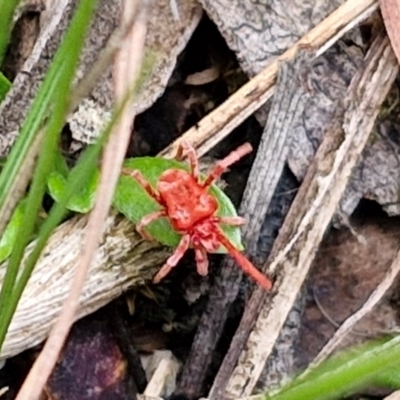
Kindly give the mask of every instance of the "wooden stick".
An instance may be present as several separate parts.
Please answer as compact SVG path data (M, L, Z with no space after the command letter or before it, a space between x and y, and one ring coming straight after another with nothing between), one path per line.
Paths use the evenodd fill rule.
M258 317L246 343L242 344L244 335L252 324L250 316L245 313L229 352L243 349L235 368L228 380L218 374L210 393L210 399L235 398L250 395L256 384L274 347L275 342L291 308L308 273L316 251L329 224L336 210L347 183L372 130L381 105L393 83L398 72L398 65L387 38L377 38L370 50L365 61L366 67L354 77L348 91L348 95L344 101L344 113L343 122L337 120L324 139L309 170L271 252L268 271L278 274L275 285L276 289L259 310ZM255 302L260 301L260 289L257 289L250 300L247 309L258 310ZM224 371L224 363L220 370ZM266 300L264 295L261 301Z
M177 150L181 141L185 140L190 142L198 151L199 156L202 156L228 135L231 131L262 106L272 96L280 61L292 59L300 47L312 48L317 56L323 53L342 36L374 12L378 7L377 0L349 0L331 14L322 22L302 37L298 42L277 58L267 67L231 96L220 106L205 117L197 124L159 154L166 157L173 157Z

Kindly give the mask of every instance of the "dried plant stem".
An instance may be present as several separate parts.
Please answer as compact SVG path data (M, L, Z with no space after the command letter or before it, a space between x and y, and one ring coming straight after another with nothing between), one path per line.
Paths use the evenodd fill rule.
M64 342L73 323L79 304L80 295L90 266L93 260L100 241L110 207L115 186L117 182L130 136L130 128L133 121L132 104L128 101L105 149L99 188L97 194L94 208L89 216L85 238L69 294L65 301L60 315L51 331L42 351L34 364L17 396L17 400L35 400L39 398L40 394L56 363ZM116 62L116 73L117 77L116 90L117 98L122 105L123 98L129 94L139 72L144 47L145 31L146 3L142 1L140 7L131 7L133 3L127 0L123 16L124 22L133 18L134 10L138 13L136 22L122 47ZM121 81L129 82L125 87Z
M307 275L316 251L338 205L347 183L372 130L381 105L394 81L398 72L397 63L387 38L378 38L372 46L365 60L365 69L361 70L353 79L343 105L344 109L343 122L339 118L327 133L320 147L292 206L276 241L268 261L268 270L277 274L274 293L266 299L256 290L249 302L242 320L229 351L237 352L237 348L242 349L239 359L229 379L223 382L217 378L218 386L214 385L210 394L211 399L236 398L251 394L270 355L280 331ZM249 336L243 333L249 330L249 325L253 327ZM256 305L262 304L261 308Z
M388 396L383 399L385 400L400 400L400 390L394 392Z
M309 97L309 93L305 90L299 71L309 66L314 56L313 52L303 51L296 56L295 60L281 63L277 84L277 92L281 96L274 96L268 118L248 180L240 207L239 212L248 222L242 231L243 241L247 256L254 259L257 255L257 244L267 211L270 205L278 183L282 174L289 150L290 133L292 129L292 123L304 110L304 99ZM220 273L209 293L208 301L199 323L198 328L183 370L177 385L177 392L183 393L190 398L195 398L202 394L208 368L212 363L215 349L223 331L230 309L238 294L242 275L232 259L226 257L220 267ZM224 373L220 380L225 380Z
M314 28L307 33L294 45L273 61L267 67L231 96L220 106L206 116L197 124L164 150L160 154L169 158L175 154L180 142L185 139L191 142L201 156L206 153L223 139L235 128L264 104L272 96L280 61L293 59L298 49L302 47L310 48L314 51L316 56L320 55L336 42L343 35L374 12L378 7L377 0L349 0L340 7Z
M9 358L28 348L35 346L45 339L58 314L69 290L87 223L87 216L77 216L60 225L50 239L46 246L31 278L24 292L8 331L1 353L1 358ZM95 311L132 287L137 286L152 278L158 268L170 254L170 249L163 246L156 242L145 241L138 235L134 224L122 216L111 213L106 221L106 225L95 260L90 269L89 276L82 291L79 311L75 317L78 319ZM29 245L25 254L26 259L34 246L34 242ZM0 282L5 274L5 264L0 270Z
M174 152L173 148L184 138L197 145L198 154L204 154L250 114L267 101L275 89L278 68L288 60L292 62L297 50L304 48L311 51L304 51L304 57L310 58L305 65L309 65L313 58L323 52L348 30L353 27L377 8L376 2L350 1L339 8L306 35L232 96L223 104L208 115L195 127L189 130L161 154L170 156ZM252 256L261 224L284 165L288 150L288 145L285 140L286 133L292 129L289 121L295 118L296 113L302 113L301 107L296 100L297 95L304 98L308 95L298 86L297 93L293 92L296 84L278 89L279 96L273 103L253 170L248 183L240 211L249 221L244 232L247 253ZM203 314L188 358L178 383L177 392L192 397L198 396L202 391L208 367L211 364L214 350L220 338L229 309L238 294L240 276L228 259L221 267L221 273L210 293L207 307ZM234 366L229 358L236 361L241 349L236 343L225 360L214 383L216 387L225 385ZM253 238L253 243L246 240L246 236ZM273 109L281 107L279 114ZM258 306L251 311L256 312ZM291 76L292 81L297 77Z

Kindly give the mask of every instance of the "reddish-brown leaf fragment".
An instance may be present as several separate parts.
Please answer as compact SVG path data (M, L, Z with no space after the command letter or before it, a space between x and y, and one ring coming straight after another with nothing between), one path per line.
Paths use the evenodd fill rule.
M127 377L126 364L107 321L89 319L77 322L71 332L67 344L55 369L47 385L46 390L49 399L66 400L99 400L103 399L128 400L134 397L134 393L129 393L130 388Z
M379 0L379 2L383 19L391 45L398 61L400 64L400 0Z

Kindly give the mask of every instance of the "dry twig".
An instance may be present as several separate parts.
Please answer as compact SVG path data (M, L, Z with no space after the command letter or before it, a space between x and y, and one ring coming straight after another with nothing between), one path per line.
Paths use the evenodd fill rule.
M191 129L174 143L172 147L184 138L200 145L199 152L203 154L253 111L263 104L272 94L279 62L292 58L298 49L305 47L315 50L309 56L310 60L316 55L320 54L342 35L376 8L376 2L351 2L346 3L307 34L292 47L232 96L222 105L206 117L195 127ZM240 212L249 222L244 233L247 252L253 255L262 220L268 207L287 157L288 145L285 141L286 132L291 129L290 121L295 119L295 114L302 111L298 101L299 96L307 97L307 93L301 92L300 87L297 94L287 89L296 87L288 85L277 91L280 95L273 107L281 112L270 110L270 116L246 190ZM193 397L199 396L208 368L211 363L213 352L218 342L231 305L237 295L240 276L231 262L225 261L216 285L212 288L207 307L203 315L189 356L178 385L178 392ZM236 342L220 370L215 386L224 385L228 380L241 348ZM254 302L250 307L254 306L253 316L259 306ZM171 154L171 145L163 154ZM237 334L247 337L243 331ZM245 237L252 238L251 244ZM242 324L249 329L251 325Z
M229 381L223 382L217 377L209 398L234 398L250 395L256 384L282 327L308 272L316 251L342 196L349 178L373 127L381 105L395 79L398 69L396 61L387 38L377 38L365 59L365 69L354 77L348 91L348 95L345 101L343 122L335 121L336 125L329 130L317 153L277 239L269 259L269 271L277 273L276 290L263 304L249 338ZM243 334L252 323L251 316L245 313L237 335L231 344L231 351L237 347L242 348ZM254 304L260 302L260 290L257 289L249 303L252 304L252 312L259 308Z
M79 304L79 300L88 271L100 242L105 223L111 204L114 188L117 183L130 137L130 128L133 120L131 100L123 104L124 98L130 94L139 72L143 52L146 29L147 2L143 1L139 4L126 1L123 16L123 23L128 23L136 16L136 22L133 26L121 49L116 62L116 73L117 77L116 92L118 102L124 105L124 109L105 149L99 188L96 197L94 209L89 215L85 238L72 283L70 291L64 303L60 316L52 329L41 353L35 362L17 396L18 400L38 399L46 382L52 371L75 317Z
M280 61L292 60L299 48L303 47L313 49L317 57L324 52L342 36L374 12L378 6L376 0L349 0L328 17L305 35L294 45L275 60L260 73L235 93L219 107L214 110L162 152L160 154L169 158L173 155L182 140L189 140L198 151L199 157L206 153L223 139L235 128L264 104L272 96Z
M383 399L385 400L400 400L400 391L396 391L394 392L388 396Z
M302 51L293 62L282 62L277 83L277 91L283 95L275 97L270 110L268 121L263 133L256 157L247 184L239 212L248 222L242 232L247 255L254 259L257 254L257 244L263 222L277 185L282 173L288 155L291 126L291 122L302 112L305 104L302 100L309 95L304 88L297 73L307 67L314 56L312 52ZM222 333L230 308L238 293L242 274L231 259L226 258L221 266L220 276L211 290L206 308L203 314L188 358L178 384L178 392L183 393L191 398L197 398L202 392L203 384L207 374L207 366L211 364L213 352Z

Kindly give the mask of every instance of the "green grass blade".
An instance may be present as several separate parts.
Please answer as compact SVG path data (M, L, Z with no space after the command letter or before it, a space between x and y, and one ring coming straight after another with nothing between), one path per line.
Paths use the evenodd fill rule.
M22 173L30 173L31 168L27 171L21 172L22 166L28 158L33 159L38 151L36 147L40 146L39 140L34 144L40 133L38 131L50 107L52 100L58 89L58 85L62 78L62 73L63 69L60 62L56 62L59 68L50 70L34 101L15 143L6 161L0 177L0 232L2 232L12 210L12 206L9 205L10 202L14 204L18 201L18 194L22 195L24 188L19 187L18 183L21 179L25 181L28 180L21 176ZM34 154L28 155L32 149Z
M18 199L22 194L25 189L27 179L22 175L31 173L32 168L26 161L35 157L38 151L31 151L40 147L40 143L35 143L39 134L39 130L53 105L57 96L65 96L70 92L62 93L60 85L64 79L63 73L64 64L74 55L74 49L81 47L84 36L79 36L82 29L73 30L69 29L59 49L58 50L42 84L34 100L15 143L7 159L0 177L0 233L2 232ZM84 15L78 18L89 24ZM21 189L19 184L21 181L26 182ZM71 27L76 25L75 18L71 23ZM23 164L27 165L26 169L22 170ZM89 5L94 0L90 0ZM86 4L87 0L82 3Z
M91 177L94 165L96 165L103 145L104 139L108 136L108 132L96 144L88 148L83 155L79 163L71 172L68 179L68 189L59 203L55 203L48 217L41 227L39 231L35 246L32 252L24 264L24 269L15 286L10 299L10 305L6 313L1 317L11 322L12 315L15 311L18 301L31 275L35 265L49 238L52 233L62 220L67 212L66 206L71 197L74 195L75 191L81 189ZM0 324L0 347L3 342L3 329Z
M4 98L11 87L11 83L0 71L0 104Z
M400 335L382 344L368 345L361 347L361 349L348 351L344 355L338 356L324 363L302 378L298 378L281 390L275 395L270 396L266 395L259 397L268 400L328 400L339 399L343 396L351 393L361 387L369 384L373 384L380 375L394 366L398 366L400 358Z
M122 104L116 111L111 120L95 145L88 147L83 153L79 162L71 172L68 177L67 184L67 189L62 197L52 208L47 219L42 225L38 234L35 246L31 253L24 264L24 268L20 276L13 289L8 306L5 309L0 322L0 348L4 340L5 333L2 320L7 328L16 309L19 299L30 277L36 263L48 239L53 231L58 225L64 217L66 211L66 207L73 195L83 187L84 187L93 174L93 171L97 164L101 150L116 122L119 117L128 97L127 97Z
M0 25L0 65L2 61L7 47L9 42L12 25L12 18L15 10L20 0L0 0L0 8L1 12Z
M86 31L89 26L96 2L96 0L85 0L80 2L60 49L56 55L56 60L60 54L65 56L68 48L68 56L58 62L61 66L58 71L57 96L51 95L52 101L52 111L43 141L41 151L29 194L23 221L18 234L19 240L16 244L11 255L0 295L0 337L0 347L3 342L12 314L9 310L15 310L16 305L11 302L15 300L12 294L20 263L26 246L31 236L46 187L47 177L53 166L60 133L63 126L68 108L70 90ZM55 81L49 83L54 87Z
M13 214L0 240L0 263L8 259L16 242L18 239L18 230L22 222L25 205L26 201L22 200L15 209Z

